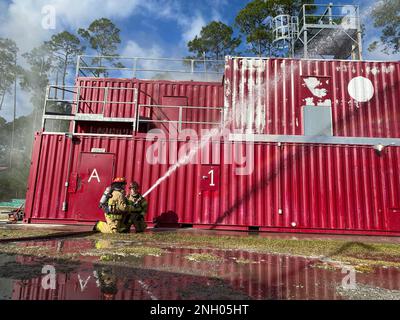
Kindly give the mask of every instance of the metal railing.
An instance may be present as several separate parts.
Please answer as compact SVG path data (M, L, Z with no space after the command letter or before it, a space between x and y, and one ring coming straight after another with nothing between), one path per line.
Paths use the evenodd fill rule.
M136 114L142 114L141 111L143 109L148 109L143 111L144 117L137 117L136 121L135 130L138 130L141 123L154 123L169 124L176 125L175 128L179 134L182 130L183 125L216 126L221 126L223 123L223 115L224 107L212 107L190 106L174 106L142 104L137 105L137 110ZM218 112L219 121L193 121L184 119L183 110L194 110L198 111L205 110L212 112ZM175 119L169 119L170 114L167 114L161 110L163 109L172 110L176 110L179 116ZM157 111L160 116L161 119L157 119ZM156 116L155 118L152 116Z
M284 42L283 43L282 47L284 47L291 43L295 39L297 38L299 30L298 29L298 17L294 17L289 15L279 15L274 17L272 21L272 25L274 38L274 42L275 44Z
M304 28L310 27L337 26L342 26L346 28L353 29L359 29L360 23L359 6L355 5L335 5L331 4L304 4L301 9L299 14L299 18L298 27L300 31Z
M46 91L46 97L43 111L42 128L47 132L46 122L51 122L53 130L49 132L56 132L75 133L76 121L120 122L127 122L132 123L132 132L139 132L140 124L170 124L175 125L176 132L181 132L184 125L213 126L222 124L224 107L182 106L178 106L147 104L138 104L138 88L101 87L97 86L65 86L49 85ZM201 112L203 111L205 115L197 115L197 118L205 118L218 119L218 121L191 121L184 112L188 110ZM113 113L112 107L117 107L122 104L127 105L129 116L111 116ZM120 91L132 91L128 96L132 99L127 99L122 101L118 98L114 100L113 90ZM89 98L93 91L98 91L96 95L102 99L95 99ZM67 121L69 125L67 126L61 124ZM72 127L70 127L68 122L72 122ZM207 116L205 111L210 112ZM54 127L59 128L54 131ZM86 93L85 90L91 90Z
M100 111L94 114L104 115L106 106L110 104L116 104L135 105L137 97L137 88L106 87L90 86L66 86L48 85L45 102L44 113L49 113L48 106L60 103L64 103L76 106L74 115L86 113L81 111L84 109L84 105L99 104L102 106ZM132 101L122 101L110 99L108 98L112 95L113 91L131 91ZM101 96L104 98L97 100L87 99L83 99L81 95L85 89L97 91L97 96ZM58 91L62 92L64 98L58 98ZM65 98L65 93L74 95L70 98ZM65 113L65 115L73 115L70 113ZM54 95L51 94L54 90Z
M224 71L224 60L190 59L154 58L142 57L106 56L99 56L81 55L77 57L76 77L107 77L130 78L140 78L170 80L190 80L213 81L221 81Z
M88 86L68 86L48 85L46 92L46 96L43 110L42 127L46 131L46 121L56 123L57 128L64 128L61 123L67 121L73 121L73 127L72 132L75 132L75 120L100 121L109 121L132 122L133 126L135 122L134 115L134 111L137 100L137 88L131 88L110 87ZM127 105L133 113L128 117L111 117L106 114L107 106L118 105L121 104ZM131 91L132 100L128 100L121 101L112 99L114 91ZM96 97L101 97L97 99L85 98L86 93L84 90L90 90L89 97L93 91L97 91ZM108 113L112 114L111 108Z

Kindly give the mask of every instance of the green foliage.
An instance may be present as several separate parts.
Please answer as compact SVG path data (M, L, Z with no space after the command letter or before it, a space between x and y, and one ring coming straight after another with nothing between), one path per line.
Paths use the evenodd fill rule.
M59 33L52 36L50 40L45 42L44 45L53 56L54 57L55 67L62 72L62 84L65 85L65 80L67 73L68 67L75 65L76 56L82 54L85 48L80 44L80 39L76 36L72 34L67 31L64 31Z
M236 25L239 29L242 35L246 36L246 41L251 47L251 52L259 56L264 55L272 56L273 44L273 36L272 29L269 23L266 23L266 18L275 14L274 9L273 11L274 6L272 2L260 0L254 0L246 5L246 7L241 10L236 17L235 22Z
M0 165L8 168L7 170L0 172L0 201L5 200L9 200L12 198L24 198L25 196L27 180L29 172L31 155L31 147L33 139L32 131L26 129L31 127L32 120L32 116L23 116L15 120L14 148L11 155L11 135L13 123L11 122L7 123L4 119L0 117Z
M34 109L30 116L17 118L14 124L0 117L0 166L9 168L7 170L0 172L0 200L8 200L12 198L25 196L26 187L30 164L33 136L33 132L40 128L41 118L47 86L55 71L61 71L63 85L70 66L75 65L75 59L78 54L82 54L85 49L78 37L66 31L51 36L50 40L22 55L27 63L27 67L23 69L15 65L15 59L18 49L13 40L0 38L0 102L13 85L16 75L20 77L20 87L30 94L30 99ZM89 42L92 48L102 55L114 55L120 41L118 28L108 19L100 19L93 22L87 30L80 29L82 37ZM11 155L11 136L13 129L13 124L15 129L13 150ZM56 105L56 109L66 109L62 106ZM56 126L60 127L57 122Z
M219 21L213 21L202 28L199 36L197 36L187 44L189 51L194 53L196 58L202 58L219 60L224 58L225 55L232 55L236 54L236 48L240 45L241 41L239 37L233 37L233 28Z
M90 44L90 47L96 51L98 55L105 56L116 56L117 54L118 45L121 43L120 34L120 29L110 20L106 18L102 18L93 21L87 29L82 28L78 29L78 33L82 38ZM102 68L102 58L94 58L91 62L92 66L99 66L100 68L94 70L93 73L97 76L102 74L106 76L107 74ZM112 66L120 68L125 67L120 63L116 63ZM106 58L105 60L109 61L113 61L113 58Z
M383 47L383 52L387 54L400 52L400 0L383 0L376 6L372 12L372 16L374 20L374 26L378 28L383 28L382 33L380 38L381 42L376 41L372 43L369 47L369 51L375 51L381 44Z
M49 83L49 78L50 74L54 69L54 57L47 46L45 44L33 49L29 52L23 54L23 56L26 60L29 67L23 71L20 85L22 89L30 93L31 97L30 99L33 106L34 122L34 129L38 128L40 117L44 103L46 88Z
M10 168L11 164L13 168L0 172L0 200L8 200L13 197L24 197L26 189L26 184L30 162L30 157L24 156L29 152L27 147L32 139L26 129L29 124L26 117L16 118L15 127L14 146L12 156L10 152L11 148L11 135L13 124L7 122L4 118L0 117L0 166ZM18 48L13 40L0 38L0 109L4 98L5 94L9 92L17 78L22 74L22 70L16 63L16 59Z
M87 29L80 28L77 33L84 39L90 43L92 49L96 50L99 55L115 55L118 46L121 42L120 37L120 29L118 29L112 21L106 18L101 18L93 21Z
M24 165L16 167L6 171L0 172L0 185L1 183L0 192L0 200L9 200L12 198L21 198L21 199L25 198L27 182L27 180L29 173L29 166L25 162Z
M1 109L5 95L9 91L13 84L17 75L19 74L20 70L16 63L16 56L18 49L14 41L9 39L0 38L0 111Z
M314 0L266 0L267 3L272 6L273 10L276 14L287 14L291 16L297 16L300 12L304 4L314 4ZM305 13L311 13L315 7L311 6L307 8L307 12Z
M4 118L0 117L0 166L6 165L7 163L7 152L9 149L9 141L10 135L7 130L7 122Z
M74 55L80 54L85 49L80 44L79 38L72 34L67 31L64 31L59 33L52 36L50 40L45 42L51 52L57 57L64 60L66 56L70 57L70 56L74 57Z

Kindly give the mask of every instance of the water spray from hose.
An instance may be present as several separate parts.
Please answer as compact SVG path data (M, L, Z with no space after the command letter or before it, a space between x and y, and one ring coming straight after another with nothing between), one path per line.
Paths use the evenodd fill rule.
M143 195L144 198L149 194L159 185L165 180L180 167L189 163L196 155L199 151L205 147L212 138L221 135L223 129L230 123L230 119L219 126L213 129L205 135L201 137L201 141L185 155L179 159L176 163L169 168L166 173L155 182Z

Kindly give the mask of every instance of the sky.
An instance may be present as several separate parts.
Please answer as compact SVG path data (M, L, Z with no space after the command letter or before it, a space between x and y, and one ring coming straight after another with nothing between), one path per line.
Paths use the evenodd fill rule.
M87 28L93 20L103 17L111 19L121 30L121 45L119 49L120 55L128 56L181 58L188 55L186 43L201 31L201 28L211 21L216 20L232 25L237 14L249 1L236 0L113 0L0 0L0 37L7 37L15 40L20 50L20 54L26 52L39 45L53 34L66 30L74 33L79 27ZM332 0L319 0L318 3L353 4L360 5L363 21L366 27L365 42L366 47L371 41L379 40L380 30L374 29L370 13L376 2L372 0L362 1L349 0L340 2L336 2ZM364 49L364 60L400 60L400 54L394 55L385 55L378 50L371 53ZM17 116L29 114L30 110L29 96L21 92L18 98L18 105ZM8 95L0 115L8 120L12 119L12 98ZM55 10L55 24L49 24L44 28L42 22L49 10ZM240 50L246 51L244 44ZM22 66L24 61L20 58Z

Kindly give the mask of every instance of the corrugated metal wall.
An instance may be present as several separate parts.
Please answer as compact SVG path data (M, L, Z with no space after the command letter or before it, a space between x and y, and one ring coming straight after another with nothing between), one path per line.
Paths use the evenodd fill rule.
M104 114L105 117L115 117L134 118L134 110L133 105L135 94L134 96L135 81L130 79L97 78L77 78L76 83L77 87L80 87L79 92L79 101L88 101L79 103L78 112L80 113L97 114ZM103 102L107 100L107 104Z
M137 98L137 104L142 105L170 105L170 103L165 103L166 97L170 98L173 106L180 106L177 102L173 103L173 98L185 98L185 106L204 107L217 109L183 109L182 116L182 120L186 122L216 122L221 121L221 112L218 108L224 107L224 89L221 83L205 82L193 82L153 80L121 79L77 78L76 84L80 87L79 92L79 113L102 114L106 117L134 118L136 108L135 99ZM178 109L166 108L158 108L142 107L140 110L140 116L145 119L178 121ZM98 129L105 133L113 133L112 128L101 123L97 123L97 129L95 126L83 127L78 125L78 133L97 133ZM212 125L183 124L182 129L191 128L197 130L204 128L210 128ZM154 123L154 126L168 131L168 125L164 124ZM138 91L136 98L134 89ZM108 103L102 103L107 99Z
M232 109L233 127L244 132L250 132L271 134L300 135L304 133L303 128L302 105L331 105L333 121L333 134L338 136L367 137L400 137L400 130L398 102L400 98L400 62L392 62L343 61L241 58L228 58L226 62L225 77L225 93L227 100L227 106ZM355 86L349 85L352 79L363 77L355 82ZM353 98L349 92L353 92Z
M400 207L399 172L400 147L387 146L379 157L371 146L286 143L255 143L249 154L254 156L254 169L247 175L236 175L241 166L233 164L224 153L225 147L235 145L244 155L247 143L223 143L215 142L215 148L207 147L210 155L221 155L220 161L182 166L150 194L148 221L165 220L211 228L244 229L254 226L264 230L318 232L380 233L400 232ZM333 118L333 134L337 136L381 137L400 138L400 127L397 102L400 98L399 76L400 66L398 62L323 61L307 60L227 58L224 84L130 79L105 79L81 78L76 81L80 86L138 88L138 105L186 104L190 106L226 107L227 120L232 119L234 128L244 132L272 134L303 135L302 105L331 105ZM100 195L67 190L64 183L77 184L81 154L92 152L93 147L114 155L113 173L140 182L144 193L161 177L176 160L179 152L186 142L168 143L163 164L153 162L155 155L150 153L153 143L142 134L136 134L131 138L93 137L83 136L75 137L74 143L64 135L37 135L35 140L26 206L27 219L31 221L48 221L55 220L67 222L88 221L77 215L73 204L85 199L86 203L97 203ZM133 107L124 102L134 101L134 96L110 89L111 103L106 108L105 116L132 117ZM219 121L219 111L189 111L184 116L187 121ZM81 99L104 100L104 89L82 89ZM211 169L216 176L218 186L204 188L204 177ZM100 112L101 104L82 105L82 112ZM78 131L82 133L99 132L94 123L84 128L78 123ZM159 115L144 108L141 113L142 118L158 119ZM113 126L102 128L102 133L109 133L122 128ZM66 212L62 210L64 201L69 204ZM176 116L175 112L168 112L169 117ZM188 126L199 130L198 124ZM103 181L104 187L111 181Z
M245 155L244 144L236 144L237 150L229 144L215 143L209 145L198 156L199 161L208 152L212 160L209 164L220 169L216 178L217 187L213 190L202 190L201 185L204 164L189 164L181 167L161 184L148 196L149 212L146 219L150 222L161 215L175 216L179 223L196 224L214 228L246 229L250 226L281 229L292 231L310 229L317 230L358 232L369 231L383 232L400 231L399 167L400 147L387 147L381 157L370 147L315 145L256 143L253 150L249 150L254 156L254 170L248 175L238 175L236 170L244 167L232 163L228 157L238 150ZM68 212L61 211L65 195L69 154L71 140L62 135L41 135L35 139L34 157L40 151L37 173L32 165L27 201L27 218L44 220L65 219L78 220L71 206ZM69 183L79 170L79 159L82 152L91 152L92 148L98 148L115 155L114 172L116 176L125 176L140 183L144 193L169 169L170 164L151 163L156 160L151 152L155 142L139 138L81 137L76 137L72 149ZM180 141L173 145L165 144L166 159L177 158L178 154L189 143ZM66 200L71 203L82 197L88 202L98 203L100 195L68 193ZM219 152L221 165L214 161ZM105 187L110 181L102 181ZM245 165L252 164L250 160Z

